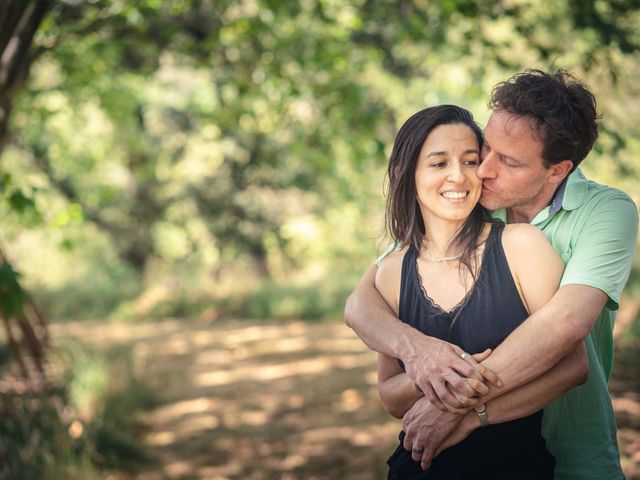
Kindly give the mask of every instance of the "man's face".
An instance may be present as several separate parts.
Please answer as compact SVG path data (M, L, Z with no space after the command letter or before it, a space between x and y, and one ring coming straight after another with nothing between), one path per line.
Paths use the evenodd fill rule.
M505 208L536 206L541 202L543 196L548 195L545 187L549 174L542 157L542 143L535 137L532 121L525 117L521 117L499 110L493 112L485 128L485 140L481 154L482 162L478 168L477 175L484 181L480 202L484 207L490 210Z

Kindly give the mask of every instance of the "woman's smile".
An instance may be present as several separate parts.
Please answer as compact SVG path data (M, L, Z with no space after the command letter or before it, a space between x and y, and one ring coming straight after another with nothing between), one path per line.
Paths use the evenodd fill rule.
M479 147L477 138L471 128L463 124L444 124L436 128L427 136L420 153L415 173L417 199L425 224L436 218L458 222L464 221L476 205L480 196L482 184L476 173L479 163Z
M469 193L470 192L466 190L464 191L446 191L441 193L441 196L448 200L453 201L457 203L461 203L461 201L463 202L467 197Z

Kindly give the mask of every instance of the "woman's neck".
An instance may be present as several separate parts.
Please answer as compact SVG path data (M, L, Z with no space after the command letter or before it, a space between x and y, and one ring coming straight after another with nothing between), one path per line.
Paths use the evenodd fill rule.
M439 258L456 255L460 253L450 249L451 243L454 238L464 224L464 220L458 221L454 221L437 218L433 218L424 220L426 233L424 243L428 250L431 257Z

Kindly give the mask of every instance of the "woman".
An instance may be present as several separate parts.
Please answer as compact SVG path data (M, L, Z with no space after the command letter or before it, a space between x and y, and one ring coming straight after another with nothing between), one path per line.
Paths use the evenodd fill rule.
M401 320L426 334L453 343L470 353L480 353L496 347L525 319L549 300L557 289L564 265L540 230L528 224L505 225L492 221L479 202L483 182L476 175L482 143L482 133L469 112L458 107L445 105L425 109L412 116L401 128L396 138L388 167L389 185L386 213L387 224L392 237L400 248L382 259L376 277L376 287ZM552 479L555 462L540 432L542 411L524 418L476 430L463 441L439 454L425 473L403 447L401 433L400 444L388 462L390 479L448 479L485 478ZM397 360L380 354L378 368L379 392L386 409L401 417L423 394L410 380Z

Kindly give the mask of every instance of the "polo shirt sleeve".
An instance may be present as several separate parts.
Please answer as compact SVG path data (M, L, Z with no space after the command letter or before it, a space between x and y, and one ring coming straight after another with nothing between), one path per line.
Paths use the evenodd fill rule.
M383 252L377 259L375 263L376 267L379 267L383 259L392 252L396 250L398 248L398 244L396 243L391 243Z
M622 291L630 275L638 231L638 211L632 200L620 191L610 191L602 198L596 199L592 208L588 211L582 228L573 247L571 257L566 266L560 285L579 284L598 288L608 295L607 310L618 310Z

